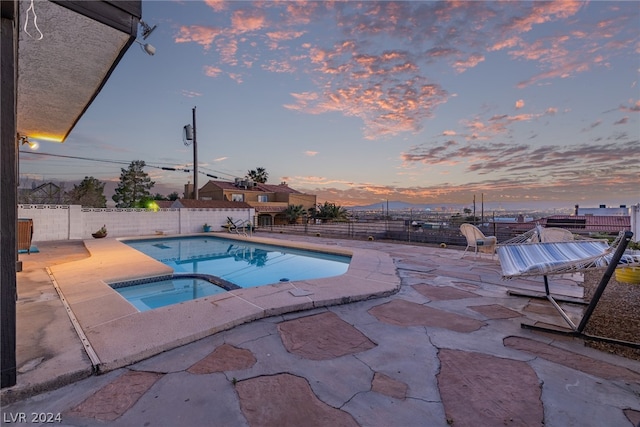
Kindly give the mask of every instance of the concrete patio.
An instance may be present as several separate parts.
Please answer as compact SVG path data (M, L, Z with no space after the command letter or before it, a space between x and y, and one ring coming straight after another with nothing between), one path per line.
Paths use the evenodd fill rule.
M381 242L341 240L259 233L258 237L331 247L354 254L354 269L348 272L362 288L344 289L349 278L324 279L320 284L295 284L309 293L302 302L288 287L266 287L255 294L228 295L235 303L226 307L218 300L192 302L148 316L130 312L98 284L105 275L130 276L126 268L140 269L140 260L114 249L115 242L88 242L88 251L80 241L37 243L40 253L20 256L25 270L18 274L18 386L2 390L3 418L16 420L22 414L48 414L71 426L115 425L310 426L342 425L365 426L530 425L635 426L640 422L640 362L585 347L582 340L521 329L520 323L541 323L564 327L564 321L546 301L507 295L508 289L541 291L542 279L502 281L497 260L487 257L462 256L461 250ZM553 291L568 297L583 297L578 276L553 280ZM82 332L80 338L53 284L60 288ZM103 375L93 375L95 361L85 349L95 349ZM582 305L565 304L564 309L578 319ZM212 313L200 308L221 307ZM112 262L125 267L114 270ZM111 261L107 255L120 253ZM241 306L254 307L247 313Z

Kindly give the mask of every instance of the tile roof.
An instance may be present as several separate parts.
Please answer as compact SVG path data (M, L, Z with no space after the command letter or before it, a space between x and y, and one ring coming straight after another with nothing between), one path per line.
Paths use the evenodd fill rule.
M508 227L513 230L527 231L533 228L538 224L547 227L556 227L569 229L573 231L596 232L618 232L624 230L630 230L631 225L630 220L630 216L622 216L618 215L614 216L578 215L554 215L544 218L540 218L530 222L513 224L509 224Z
M576 216L562 215L556 215L539 219L540 223L547 225L563 226L559 224L564 223L568 225L578 225L582 226L584 223L584 228L591 231L598 231L630 229L630 216L626 215L617 215L613 216L609 215L603 215L599 216L595 215L580 215Z
M253 208L255 208L256 213L279 213L283 212L287 210L287 206L263 206L257 205Z
M208 183L212 184L224 190L237 190L262 192L275 193L301 193L287 185L280 184L276 185L258 183L257 182L255 186L246 188L242 187L237 187L234 182L226 181L219 181L209 180Z
M174 201L168 200L156 200L154 201L158 206L159 208L163 209L172 208L172 203L173 205Z

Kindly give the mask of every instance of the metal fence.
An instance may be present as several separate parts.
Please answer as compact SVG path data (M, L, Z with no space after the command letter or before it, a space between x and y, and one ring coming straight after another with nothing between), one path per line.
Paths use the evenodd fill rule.
M384 220L380 221L352 222L331 222L315 224L276 225L263 227L257 231L264 231L296 234L315 235L321 237L329 237L368 240L389 240L429 244L466 245L466 240L460 233L459 227L444 227L434 228L416 227L403 220Z
M348 239L373 240L388 240L428 244L443 244L457 246L466 246L467 242L460 232L459 224L425 224L417 226L412 225L410 221L404 220L379 220L375 221L336 222L282 225L277 225L261 227L256 231L265 231L279 233L314 235L321 237L331 237ZM492 222L481 224L475 224L486 236L497 236L498 242L503 242L519 235L535 227L536 223L507 223ZM573 233L587 236L593 234L586 231L571 229ZM617 230L611 230L609 234L617 235Z

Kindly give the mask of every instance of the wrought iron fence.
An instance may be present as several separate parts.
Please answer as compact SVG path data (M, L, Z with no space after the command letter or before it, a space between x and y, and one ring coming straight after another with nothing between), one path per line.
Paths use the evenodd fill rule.
M310 223L306 224L274 225L261 227L256 231L262 231L310 235L315 235L321 237L329 237L366 240L388 240L429 244L443 244L457 246L466 246L466 240L460 232L459 225L450 223L412 225L412 221L402 220L376 220L374 221L342 222ZM482 224L475 224L486 236L496 236L499 242L503 242L521 234L535 227L535 223L510 223L491 222ZM572 229L573 234L590 235L588 231ZM617 230L611 230L611 233L617 234Z

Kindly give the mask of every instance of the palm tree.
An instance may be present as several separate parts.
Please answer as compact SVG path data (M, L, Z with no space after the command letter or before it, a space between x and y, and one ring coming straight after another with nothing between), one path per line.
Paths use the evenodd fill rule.
M265 168L259 167L255 169L257 170L249 170L247 173L246 178L253 180L254 182L261 183L266 183L268 178L268 173Z
M284 214L290 224L295 224L300 217L304 215L306 211L303 206L304 205L290 205L286 207L288 208L284 211Z
M345 221L348 217L348 211L344 208L334 203L325 202L323 205L318 204L318 210L317 217L322 219L323 223L329 220L340 221Z

